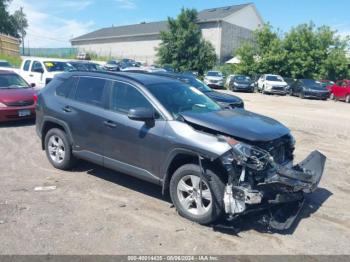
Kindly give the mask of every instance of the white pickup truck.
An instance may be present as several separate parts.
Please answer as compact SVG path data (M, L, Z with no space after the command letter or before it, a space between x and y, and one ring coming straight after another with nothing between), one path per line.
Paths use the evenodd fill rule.
M36 88L42 88L48 84L52 80L54 76L65 71L68 71L75 68L70 65L64 60L56 59L44 58L28 57L24 57L20 68L18 72L22 78L24 78L28 83Z

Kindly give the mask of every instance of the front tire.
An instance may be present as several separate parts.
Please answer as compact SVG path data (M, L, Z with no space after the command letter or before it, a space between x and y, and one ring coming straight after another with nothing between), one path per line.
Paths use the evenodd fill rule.
M225 185L221 178L214 172L208 169L206 171L206 175L202 179L202 200L200 197L200 187L199 189L201 171L199 166L194 164L186 164L177 169L173 175L170 182L170 195L173 203L180 215L190 220L200 224L209 224L214 222L222 215L224 208L223 198Z
M347 103L350 103L350 94L348 94L345 99L346 104Z
M72 153L72 148L70 143L65 132L60 129L54 128L47 132L45 139L45 149L47 157L52 165L56 168L63 170L67 170L73 167L75 161L74 157Z
M302 99L306 98L305 97L304 93L302 92L300 92L299 97Z

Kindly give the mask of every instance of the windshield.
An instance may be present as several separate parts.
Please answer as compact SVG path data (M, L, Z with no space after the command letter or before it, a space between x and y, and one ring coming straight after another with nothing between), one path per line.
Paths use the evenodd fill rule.
M303 84L308 88L316 90L326 90L326 87L324 86L322 86L321 82L310 79L305 79L301 81L303 82Z
M220 106L213 101L197 89L188 85L184 83L178 82L168 82L166 83L151 84L146 86L147 88L167 110L176 118L183 112L191 111L192 112L204 113L209 112L221 110Z
M206 85L201 81L200 80L193 77L194 78L190 77L189 78L185 78L181 79L180 80L194 87L203 92L211 92L212 90L211 88Z
M209 71L207 74L207 76L222 77L222 74L220 72L214 71Z
M24 79L19 76L15 74L0 74L0 89L16 89L25 88L29 88L29 86L24 80Z
M0 67L11 67L11 66L8 62L4 61L0 61Z
M66 62L49 61L45 61L44 64L48 72L63 71L69 71L74 70L74 67L69 64Z
M251 80L250 77L246 76L238 75L240 76L235 76L234 79L236 81L244 82L242 81L247 82Z
M268 81L283 82L283 78L279 76L269 75L267 77L266 75L266 80Z

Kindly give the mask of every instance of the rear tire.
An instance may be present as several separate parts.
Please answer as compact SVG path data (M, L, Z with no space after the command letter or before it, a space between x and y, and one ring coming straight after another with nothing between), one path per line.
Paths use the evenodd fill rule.
M198 207L201 202L200 198L199 181L201 172L199 166L194 164L186 164L177 169L173 175L170 182L170 195L173 203L180 215L190 220L200 224L210 224L217 220L222 214L224 210L224 205L223 201L225 184L217 174L207 168L206 172L206 176L202 178L202 206Z
M45 140L45 149L47 157L52 165L57 169L66 170L72 168L75 162L75 159L72 153L72 148L70 143L65 132L57 128L53 128L46 133Z

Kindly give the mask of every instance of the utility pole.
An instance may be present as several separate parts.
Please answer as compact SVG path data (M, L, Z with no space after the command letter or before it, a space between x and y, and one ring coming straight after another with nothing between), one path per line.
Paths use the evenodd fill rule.
M20 7L20 12L21 16L19 17L23 18L20 20L21 27L21 31L22 45L22 51L23 55L25 55L24 52L25 52L24 39L24 22L23 20L24 15L23 11L23 7Z

